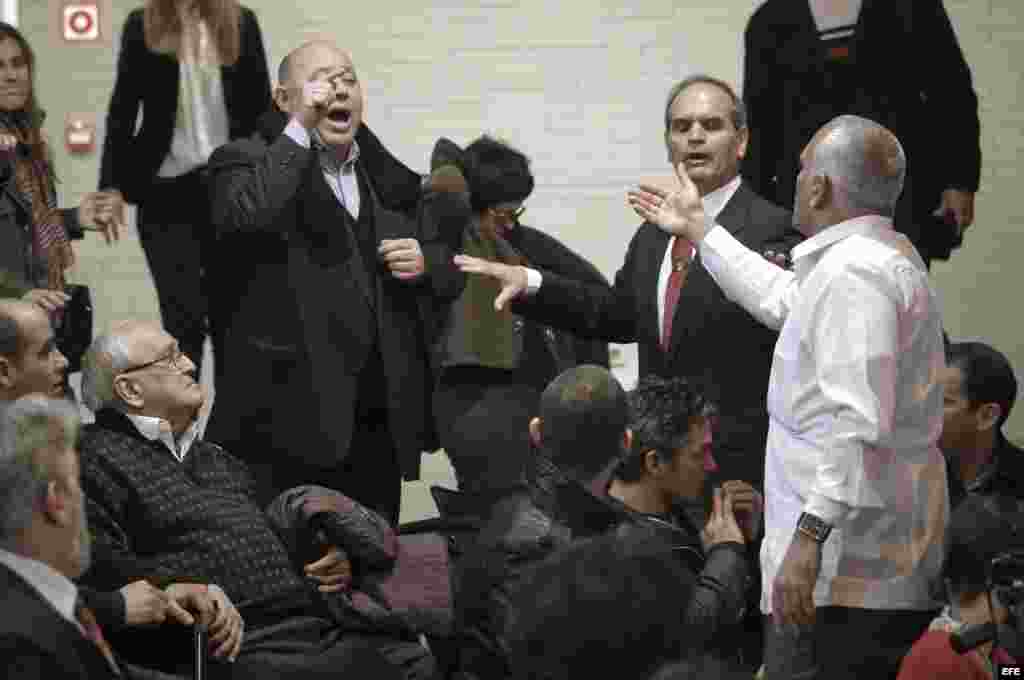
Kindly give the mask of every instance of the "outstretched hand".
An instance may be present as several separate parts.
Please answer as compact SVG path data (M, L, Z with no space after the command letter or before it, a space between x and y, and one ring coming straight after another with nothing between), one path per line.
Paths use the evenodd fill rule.
M683 164L679 163L674 168L677 181L676 186L671 192L652 184L641 183L638 188L627 192L627 200L634 211L644 220L658 226L667 233L684 238L694 244L701 243L708 230L703 205L699 191L687 174Z
M526 268L521 266L513 266L465 255L456 255L453 262L463 273L479 274L493 278L499 281L502 286L501 290L495 300L494 306L497 311L502 311L507 303L526 292L528 284Z

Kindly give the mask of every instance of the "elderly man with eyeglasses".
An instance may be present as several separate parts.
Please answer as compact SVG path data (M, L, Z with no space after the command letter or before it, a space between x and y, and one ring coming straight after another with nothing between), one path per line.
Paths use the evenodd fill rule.
M331 620L321 594L348 589L353 569L342 550L325 545L322 556L306 565L298 564L255 500L255 485L246 464L220 447L199 437L197 419L207 396L195 379L195 363L179 349L178 341L157 324L125 320L94 340L83 361L83 397L96 416L96 422L83 429L79 448L87 511L93 536L93 563L82 582L99 589L141 578L157 584L169 580L216 584L237 606L246 631L231 678L343 677L345 668L372 677L424 677L433 672L433 657L419 642L388 634L354 635ZM169 670L178 659L168 645L162 667ZM146 648L146 655L162 653L151 649L154 640L138 641L129 647Z

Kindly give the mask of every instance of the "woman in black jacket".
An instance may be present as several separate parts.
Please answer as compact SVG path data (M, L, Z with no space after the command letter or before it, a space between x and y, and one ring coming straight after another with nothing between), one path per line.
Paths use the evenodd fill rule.
M271 100L270 81L260 29L254 13L234 0L149 0L145 7L132 11L124 24L115 85L108 110L99 187L119 191L127 201L138 205L139 235L157 291L164 327L179 340L182 351L201 365L203 344L208 332L213 342L217 375L222 375L224 359L222 350L227 316L217 303L215 279L227 273L212 251L216 240L210 225L209 202L200 174L213 150L229 141L252 135ZM144 112L142 126L136 132L136 121L141 107Z
M478 496L486 507L496 496L521 486L527 473L532 473L528 425L537 409L540 394L550 381L568 367L586 363L608 366L608 352L606 343L581 341L570 335L521 318L508 310L496 311L493 305L499 285L484 277L469 277L462 295L452 304L437 350L439 381L434 397L433 409L441 444L454 467L460 490ZM462 253L513 264L540 266L576 279L605 283L605 279L591 264L552 237L519 223L525 201L533 191L534 181L526 155L486 135L473 142L462 152L455 148L450 152L467 180L472 214L462 237Z

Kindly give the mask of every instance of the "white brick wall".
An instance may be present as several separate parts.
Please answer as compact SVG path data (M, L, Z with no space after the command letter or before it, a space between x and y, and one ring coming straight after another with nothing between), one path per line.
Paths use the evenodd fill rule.
M637 222L624 203L623 190L638 178L667 171L661 135L663 99L672 82L697 69L740 83L743 27L757 3L750 0L644 0L631 9L611 3L582 0L541 1L492 0L473 4L403 0L355 4L333 0L248 0L261 19L272 73L288 49L315 35L332 35L353 53L368 94L368 119L399 156L415 167L424 169L435 137L443 134L463 144L484 131L502 136L532 156L539 187L529 202L529 223L550 231L586 255L611 277ZM1024 124L1018 98L1024 60L1024 5L1017 0L947 0L946 4L972 67L981 99L985 166L976 222L965 248L949 263L935 265L935 280L944 295L946 323L953 336L981 336L1008 353L1020 373L1024 371L1021 315L1012 296L1024 283L1017 261L1024 250L1024 220L1015 198ZM114 54L81 48L51 46L48 41L46 1L22 0L21 21L39 53L42 99L51 111L49 134L58 137L65 112L93 106L101 117L113 78ZM82 247L80 274L100 292L102 317L156 314L136 243L129 242L114 251L89 243ZM74 199L93 187L99 158L71 159L58 154L65 198ZM113 0L116 26L137 2ZM1012 435L1024 435L1023 406L1009 424Z

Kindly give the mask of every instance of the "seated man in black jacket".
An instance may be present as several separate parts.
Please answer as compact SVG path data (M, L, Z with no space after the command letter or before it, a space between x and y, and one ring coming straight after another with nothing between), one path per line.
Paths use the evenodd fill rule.
M459 623L466 638L461 659L462 671L479 678L504 677L510 673L506 635L507 616L514 592L528 568L577 539L601 535L618 528L625 533L655 529L672 544L692 574L700 570L694 595L680 618L690 622L688 633L696 648L701 648L717 624L736 622L741 615L748 572L743 535L732 513L732 498L716 492L715 510L703 533L706 559L701 570L701 547L677 527L636 512L606 494L613 473L631 446L632 434L628 427L629 407L625 390L606 369L589 364L564 371L545 389L540 402L540 416L530 423L531 438L540 451L535 475L528 491L508 496L497 503L477 542L466 555L458 601ZM691 420L695 425L707 419L699 410Z
M1017 382L1011 365L1003 354L981 342L950 343L946 351L947 365L943 373L944 405L943 431L938 444L946 457L951 503L954 507L969 495L1001 495L1024 499L1024 451L1007 440L1002 430L1014 404L1017 392Z
M710 547L708 535L702 532L705 516L693 517L694 505L703 510L706 477L718 469L712 453L714 410L702 391L684 378L666 378L650 375L644 377L630 394L632 445L628 455L619 466L608 490L609 496L619 501L641 521L656 526L672 527L676 546L689 545L701 564ZM755 640L740 635L735 621L721 619L717 599L709 601L705 609L699 596L692 606L691 625L708 634L710 656L717 662L724 662L733 667L742 662L754 669L760 662ZM748 547L747 556L750 574L756 574L758 556L756 548L761 525L762 497L748 482L730 479L721 485L722 500L730 504ZM748 602L755 601L760 592L752 592L753 578L747 584Z

